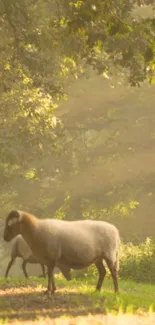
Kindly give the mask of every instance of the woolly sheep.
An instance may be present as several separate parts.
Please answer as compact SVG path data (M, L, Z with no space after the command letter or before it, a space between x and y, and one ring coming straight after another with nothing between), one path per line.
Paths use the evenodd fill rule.
M103 264L103 259L104 259L112 275L115 292L119 292L118 281L119 255L120 239L118 229L113 225L107 222L92 220L86 220L68 221L53 219L39 219L33 215L23 211L13 210L8 215L6 219L4 233L3 237L5 241L9 241L18 234L22 234L22 235L34 254L36 256L45 264L47 265L48 271L48 287L46 292L52 293L56 290L53 272L55 266L57 262L61 263L73 269L81 269L89 266L95 263L99 274L99 278L97 283L96 290L100 290L106 274L106 270Z
M45 279L46 276L45 267L43 263L40 263L40 262L37 257L33 255L31 250L29 246L27 244L23 237L20 234L16 236L12 246L11 256L11 260L9 261L5 274L6 279L10 270L10 269L15 261L16 258L19 257L23 259L22 265L22 269L24 274L26 278L28 278L28 274L26 268L27 263L34 264L40 264L42 269L42 275ZM67 280L70 280L71 279L70 270L67 268L63 266L59 265L59 267L64 276Z

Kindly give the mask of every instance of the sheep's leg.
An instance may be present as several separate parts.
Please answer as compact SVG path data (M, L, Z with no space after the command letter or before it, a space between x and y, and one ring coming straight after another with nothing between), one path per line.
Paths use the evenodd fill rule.
M5 278L9 277L8 276L9 271L11 267L14 262L15 259L13 257L8 264L5 274Z
M44 292L47 293L54 293L55 289L56 291L56 287L55 285L53 272L54 270L55 264L52 264L48 265L48 286L46 291Z
M46 277L46 273L44 264L41 264L42 272L43 275L42 275L45 279Z
M113 277L114 289L116 293L119 293L118 278L118 273L116 265L116 263L114 263L110 260L106 259L106 262L109 269L111 273L112 279Z
M26 268L27 261L25 259L22 264L22 269L26 279L27 277L28 279L28 274Z
M104 280L106 274L106 270L104 266L102 261L99 261L95 263L95 264L97 268L99 273L99 277L98 282L96 288L96 290L100 291Z

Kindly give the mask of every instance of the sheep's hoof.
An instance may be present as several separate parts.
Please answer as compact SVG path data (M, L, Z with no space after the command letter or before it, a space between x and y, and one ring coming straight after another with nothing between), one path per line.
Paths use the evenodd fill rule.
M45 294L49 296L55 293L55 290L49 291L51 290L45 290L44 293Z

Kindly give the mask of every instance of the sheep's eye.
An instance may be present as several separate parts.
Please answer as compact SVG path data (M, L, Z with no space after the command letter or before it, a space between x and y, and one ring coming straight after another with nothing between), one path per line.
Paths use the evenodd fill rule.
M14 225L17 221L19 219L16 218L12 218L14 219L9 220L7 225L10 226Z
M12 227L10 226L12 225L7 225L7 229L10 231Z
M7 227L11 228L9 227L11 227L13 223L12 224L12 220L10 220L7 225Z
M9 227L11 227L14 223L13 224L12 220L10 220L7 225Z

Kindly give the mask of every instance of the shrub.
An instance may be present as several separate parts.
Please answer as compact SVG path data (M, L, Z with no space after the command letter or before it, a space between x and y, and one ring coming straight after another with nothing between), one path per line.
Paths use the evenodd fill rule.
M154 282L155 284L155 243L151 238L147 238L145 242L135 246L131 243L121 245L120 258L120 269L119 273L121 278L128 279L130 279L143 282Z
M155 243L151 238L147 238L146 241L138 245L134 245L130 242L126 244L122 243L121 245L120 252L120 267L119 274L120 278L124 279L133 280L140 282L148 282L155 283ZM95 277L99 274L94 264L92 266L84 270L76 271L74 271L75 276L78 277ZM108 277L109 275L109 271L106 266L107 274ZM104 264L106 267L105 263Z

